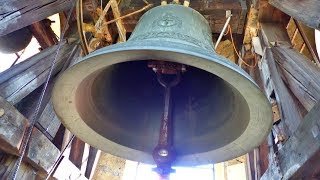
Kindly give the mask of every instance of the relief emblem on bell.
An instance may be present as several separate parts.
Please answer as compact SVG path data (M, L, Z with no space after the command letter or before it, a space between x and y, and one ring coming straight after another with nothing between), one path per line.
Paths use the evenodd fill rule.
M153 25L156 25L160 27L170 27L174 26L181 27L182 23L182 21L179 17L172 15L174 14L168 13L163 14L161 17L157 18L159 19L154 20Z

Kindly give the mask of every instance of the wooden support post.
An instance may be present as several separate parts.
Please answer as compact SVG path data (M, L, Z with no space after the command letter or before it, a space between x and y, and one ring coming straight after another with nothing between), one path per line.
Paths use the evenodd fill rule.
M35 0L31 1L11 0L1 0L0 17L0 36L2 36L27 26L33 23L44 19L54 14L70 9L73 0Z
M279 9L285 13L300 21L306 25L312 28L320 30L320 15L319 11L320 7L320 4L318 0L269 0L269 3L275 7Z
M53 142L58 149L61 150L62 150L62 146L65 132L65 128L61 123L60 126L57 132L55 138L54 136Z
M259 147L259 152L260 160L259 164L260 162L261 175L265 173L265 172L268 168L269 163L268 158L268 143L266 139Z
M301 36L302 37L304 42L303 47L307 46L308 49L312 57L316 64L320 67L320 61L313 49L313 48L310 43L306 34L303 29L301 25L298 21L294 19L295 24L297 28L298 29ZM303 48L301 48L300 52L304 51L303 50Z
M93 176L93 170L95 169L94 167L97 157L98 150L95 148L90 146L88 159L86 168L85 173L85 178L86 176L89 180L91 176L92 174Z
M55 45L58 41L58 40L55 34L51 28L50 26L51 22L49 19L44 19L44 20L36 22L32 24L28 27L32 33L39 43L42 49L46 49L48 47Z
M71 151L69 157L70 161L77 167L80 169L81 169L82 162L84 149L85 145L85 143L81 140L76 137L75 137L71 145Z
M320 101L315 106L306 116L303 121L295 132L292 136L278 152L279 165L283 175L283 179L306 179L319 178L320 166L320 160L319 162L320 154ZM261 179L264 180L275 179L274 174L274 165L268 169Z

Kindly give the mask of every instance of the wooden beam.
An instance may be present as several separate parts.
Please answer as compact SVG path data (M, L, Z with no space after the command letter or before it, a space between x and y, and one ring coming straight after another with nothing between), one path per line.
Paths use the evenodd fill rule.
M264 23L268 22L277 23L285 25L289 22L290 18L291 17L281 11L275 7L274 7L268 3L268 0L259 0L258 2L257 9L259 10L258 13L258 18L259 22L264 22Z
M259 152L260 160L259 164L260 162L261 175L265 173L265 172L268 168L269 163L268 158L268 145L267 138L259 147Z
M61 150L62 150L62 146L65 132L65 128L61 123L60 126L57 132L55 138L54 136L53 142L58 149Z
M4 180L8 180L12 178L13 173L15 169L15 165L17 161L17 157L12 155L4 154L0 161L0 179ZM23 180L36 180L37 172L32 166L25 162L22 162L18 173L17 174L16 179Z
M20 146L22 142L26 129L29 124L27 119L14 107L11 104L1 97L0 98L0 149L6 152L11 154L18 155L19 153Z
M44 175L46 174L50 171L58 157L59 157L60 153L59 149L44 135L36 128L34 128L32 132L31 138L28 144L28 145L26 153L26 158L27 162L31 164L32 166L38 170L40 170L37 172Z
M40 116L35 126L52 141L57 132L60 125L61 124L54 111L52 105L50 101L51 93L56 77L55 77L51 80L50 80L46 90L46 93L42 101L42 103L39 109L39 112ZM32 118L35 109L38 104L39 99L41 92L43 89L43 85L39 87L24 98L17 104L15 105L20 112L28 119ZM63 71L66 67L66 66L79 59L81 53L81 49L79 45L76 45L72 50L72 51L69 56L64 63L64 67L60 70Z
M17 103L45 82L47 76L50 69L51 63L47 63L54 59L57 47L57 44L46 49L24 61L9 69L1 73L0 74L0 96L4 97L8 101L13 104ZM62 68L72 52L72 50L76 44L71 42L70 44L63 42L60 52L53 71L53 76Z
M279 161L278 165L281 170L281 173L284 179L306 179L319 178L320 166L320 160L319 162L320 154L320 101L315 106L306 116L295 132L292 136L279 151L277 154ZM264 180L274 179L274 175L275 163L268 168L268 169L261 179Z
M295 103L292 96L291 95L288 88L287 88L282 80L278 69L275 62L275 58L272 53L270 48L266 48L266 52L265 56L269 68L272 81L273 81L274 89L276 95L276 99L279 106L281 118L285 123L287 126L289 130L289 135L293 133L297 128L302 119L302 115L300 114L296 104Z
M16 108L2 98L0 96L0 102L1 106L0 111L0 148L9 154L19 155L19 150L24 139L26 128L28 124L27 119L23 115L18 112ZM38 129L34 128L29 142L26 150L25 159L28 163L32 165L35 170L36 170L41 174L47 174L52 167L54 163L58 158L60 152L49 139L46 138Z
M2 36L27 26L33 23L44 19L54 14L70 9L73 0L26 0L22 1L18 0L1 0L0 15L0 36Z
M275 7L279 9L285 13L300 21L306 25L312 28L320 30L320 15L319 11L320 7L320 4L318 0L269 0L269 3Z
M320 68L314 64L307 58L301 54L291 47L279 45L271 48L273 54L278 65L282 70L284 74L284 78L286 81L289 87L305 108L310 111L315 104L320 100Z
M81 169L82 162L84 150L85 144L83 141L76 137L75 137L72 142L71 147L70 155L69 156L70 161L77 167L80 169Z
M58 40L55 34L51 28L50 25L51 25L51 21L49 19L45 19L41 21L39 21L34 23L29 26L28 27L32 33L35 38L36 38L42 49L46 49L48 47L55 45L58 41Z
M281 119L285 124L285 127L288 127L288 129L283 129L288 137L293 133L298 126L301 120L302 120L302 116L298 107L298 104L296 104L295 97L291 95L290 90L286 86L281 78L280 71L276 65L276 61L275 61L277 57L274 57L270 47L280 43L290 46L290 39L286 31L284 26L282 24L272 23L260 23L260 32L263 42L265 49L265 55L262 57L266 60L261 60L266 62L268 69L270 72L270 79L272 82L275 94L275 98L277 102L280 113ZM267 96L271 96L268 93Z
M61 123L54 111L53 108L51 101L46 105L46 106L39 119L38 120L38 126L41 127L42 131L41 129L42 133L44 130L48 135L50 140L52 140L55 136L59 128Z
M95 170L94 165L97 163L95 163L97 160L97 156L98 150L95 148L91 146L90 145L88 160L87 159L87 164L85 172L85 178L86 176L89 180L90 178L93 174L94 168Z
M320 61L313 49L312 45L310 43L308 38L301 25L298 21L294 19L294 21L298 30L299 30L299 32L302 37L304 42L303 47L306 46L307 46L308 49L312 57L316 64L320 67ZM304 52L303 51L303 48L301 48L300 53Z
M270 47L274 45L276 44L274 43L281 43L290 45L290 39L288 35L284 25L280 23L260 23L260 37L262 38L265 47Z

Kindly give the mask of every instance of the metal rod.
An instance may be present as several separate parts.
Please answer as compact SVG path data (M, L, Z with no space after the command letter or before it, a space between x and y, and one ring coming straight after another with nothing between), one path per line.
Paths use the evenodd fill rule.
M231 10L227 10L226 13L226 15L227 19L225 24L221 32L215 45L215 48L216 50L226 30L231 19L232 13L231 15Z
M38 116L41 105L46 92L47 86L48 88L49 81L51 78L52 73L55 65L61 48L62 42L65 32L67 28L67 25L71 17L76 0L74 0L70 10L65 24L61 33L60 39L61 39L59 43L53 60L51 63L50 69L45 83L39 99L38 103L31 119L30 120L30 126L28 127L25 140L23 141L20 155L16 163L12 177L12 180L15 180L21 164L23 158L26 150L26 148L30 139L34 126L37 121Z
M14 54L18 57L14 60L14 61L10 67L10 68L14 66L20 58L22 56L17 53ZM23 51L24 51L24 50L23 49ZM22 53L23 55L23 52Z
M295 19L293 19L296 25L298 30L302 37L309 51L317 65L320 66L320 61L316 54L315 53L307 37L302 28L300 23Z
M175 160L175 154L172 142L172 135L173 123L171 117L170 118L172 108L171 101L171 88L177 85L180 81L180 72L177 72L175 79L169 82L166 82L163 78L163 74L156 72L158 81L164 88L165 92L164 101L164 107L163 116L160 123L160 130L159 134L158 143L156 147L154 148L153 153L153 158L157 165L157 168L155 168L155 171L157 171L161 179L168 177L169 173L174 172L174 171L171 167L172 162Z
M160 133L159 137L159 141L158 143L163 146L165 146L169 145L170 141L169 143L170 140L169 140L171 132L170 131L171 122L169 118L170 105L171 89L170 87L166 87L165 90L165 97L164 106L163 119L161 122Z

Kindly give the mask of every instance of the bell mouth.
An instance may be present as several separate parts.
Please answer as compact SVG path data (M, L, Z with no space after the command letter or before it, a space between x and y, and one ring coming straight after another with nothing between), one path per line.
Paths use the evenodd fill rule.
M172 100L187 106L190 100L181 96L186 93L185 88L196 89L195 94L199 99L206 94L207 96L219 94L216 99L209 99L213 101L221 100L222 105L216 107L215 112L226 111L231 107L232 111L241 112L240 114L230 112L230 116L238 116L234 119L219 125L216 115L211 112L213 121L200 119L196 120L213 124L195 123L197 126L210 127L210 129L203 128L202 131L192 130L191 122L183 123L184 117L209 117L209 110L205 109L198 110L198 104L193 104L189 109L198 111L186 113L181 111L189 108L183 107L173 109L179 113L176 118L174 128L184 130L175 135L174 145L179 154L173 165L189 166L220 162L234 158L244 154L256 147L265 139L271 128L272 122L272 111L268 101L250 77L236 65L213 52L203 51L192 46L167 43L164 47L163 42L155 41L144 41L143 43L131 42L123 43L100 49L89 55L61 75L55 84L52 97L54 110L61 121L67 128L79 138L91 145L108 153L127 159L147 163L154 163L150 149L158 142L159 125L163 109L163 89L156 81L154 72L146 66L148 60L159 60L187 64L187 72L183 74L180 86L175 87L171 90L177 98ZM128 130L128 126L134 126L138 128L145 128L144 120L148 119L146 115L136 121L143 122L135 125L130 114L131 110L142 109L138 106L121 106L124 101L130 104L134 102L151 112L157 113L149 115L155 120L148 122L151 127L146 131L141 132L133 129ZM129 120L116 122L116 118L106 119L110 113L114 113L109 105L110 103L122 110L127 110ZM132 94L137 91L136 87L141 90L142 97L159 98L152 101L147 98L149 104L138 102L133 99L117 96L122 93ZM142 141L146 138L151 144L140 142L136 146L124 137L133 136ZM123 86L133 91L116 92L114 87L123 88ZM210 101L204 98L200 107L209 107ZM154 92L150 92L136 84L149 85ZM132 79L142 77L146 79L144 83ZM193 134L198 135L187 141L185 135L189 136ZM117 114L118 118L127 117L127 114ZM95 93L106 93L100 99ZM118 80L117 82L107 81L103 78ZM136 75L131 78L131 72L140 72ZM116 78L107 73L122 75ZM189 142L196 145L184 148ZM122 80L130 84L118 83ZM200 77L207 82L198 81ZM160 107L156 112L153 107ZM187 85L192 82L196 85ZM209 91L210 87L215 91ZM102 120L99 124L96 120ZM209 84L212 80L214 85ZM231 126L235 128L226 128ZM89 112L88 108L92 108Z
M140 60L114 64L91 74L81 82L76 91L75 100L76 108L82 119L89 127L101 135L117 144L150 154L158 143L160 124L163 112L164 100L164 89L158 82L155 73L148 66L148 60ZM173 146L178 156L188 155L206 152L222 147L231 142L241 135L246 128L250 118L249 109L247 103L237 90L228 83L219 77L206 71L191 66L187 66L187 71L181 75L181 80L177 86L173 87L171 91L172 109L171 118L173 122Z

